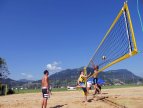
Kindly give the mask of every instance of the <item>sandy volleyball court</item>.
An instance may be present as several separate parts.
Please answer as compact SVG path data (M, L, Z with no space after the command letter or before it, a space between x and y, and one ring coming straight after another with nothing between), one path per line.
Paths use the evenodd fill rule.
M100 95L94 98L93 97L90 92L88 98L89 102L85 103L82 103L82 99L83 95L82 95L81 91L73 91L57 92L53 92L53 94L49 100L48 101L48 107L46 108L142 108L143 106L143 87L133 87L129 88L123 88L109 89L105 89L101 92L103 92L102 96ZM29 93L25 94L17 94L13 95L5 96L0 97L0 108L41 108L41 93Z

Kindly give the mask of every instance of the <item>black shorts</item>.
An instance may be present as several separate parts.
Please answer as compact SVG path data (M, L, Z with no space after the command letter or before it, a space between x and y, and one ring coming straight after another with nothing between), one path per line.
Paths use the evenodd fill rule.
M93 81L93 85L97 84L98 80L98 78L94 78Z
M43 98L44 98L48 99L48 90L49 89L45 88L43 89L42 90Z

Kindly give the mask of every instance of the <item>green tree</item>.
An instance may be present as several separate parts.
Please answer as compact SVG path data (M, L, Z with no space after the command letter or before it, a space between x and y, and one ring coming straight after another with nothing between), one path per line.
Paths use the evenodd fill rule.
M6 61L2 58L0 56L0 80L7 78L10 73L9 72L8 67Z

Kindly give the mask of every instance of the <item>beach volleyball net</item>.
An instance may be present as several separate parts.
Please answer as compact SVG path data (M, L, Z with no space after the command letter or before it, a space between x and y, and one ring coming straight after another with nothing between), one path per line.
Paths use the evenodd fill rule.
M96 65L100 66L99 67L99 72L100 72L111 66L116 63L117 63L134 55L138 52L133 28L127 3L124 3L124 5L117 16L113 22L111 26L105 35L103 39L98 47L95 52L93 56L90 60L87 67L92 67L92 68Z

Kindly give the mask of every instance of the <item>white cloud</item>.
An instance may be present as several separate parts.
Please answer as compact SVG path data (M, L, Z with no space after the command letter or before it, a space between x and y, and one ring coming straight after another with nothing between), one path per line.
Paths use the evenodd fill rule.
M26 74L25 73L21 73L21 75L26 76Z
M27 77L28 79L32 79L33 77L33 75L29 75L31 74L27 75Z
M61 68L63 67L58 66L62 63L60 62L56 62L56 61L50 64L47 64L47 67L48 71L53 72L57 72L63 69Z
M21 73L22 76L27 79L33 79L33 75L25 73Z

